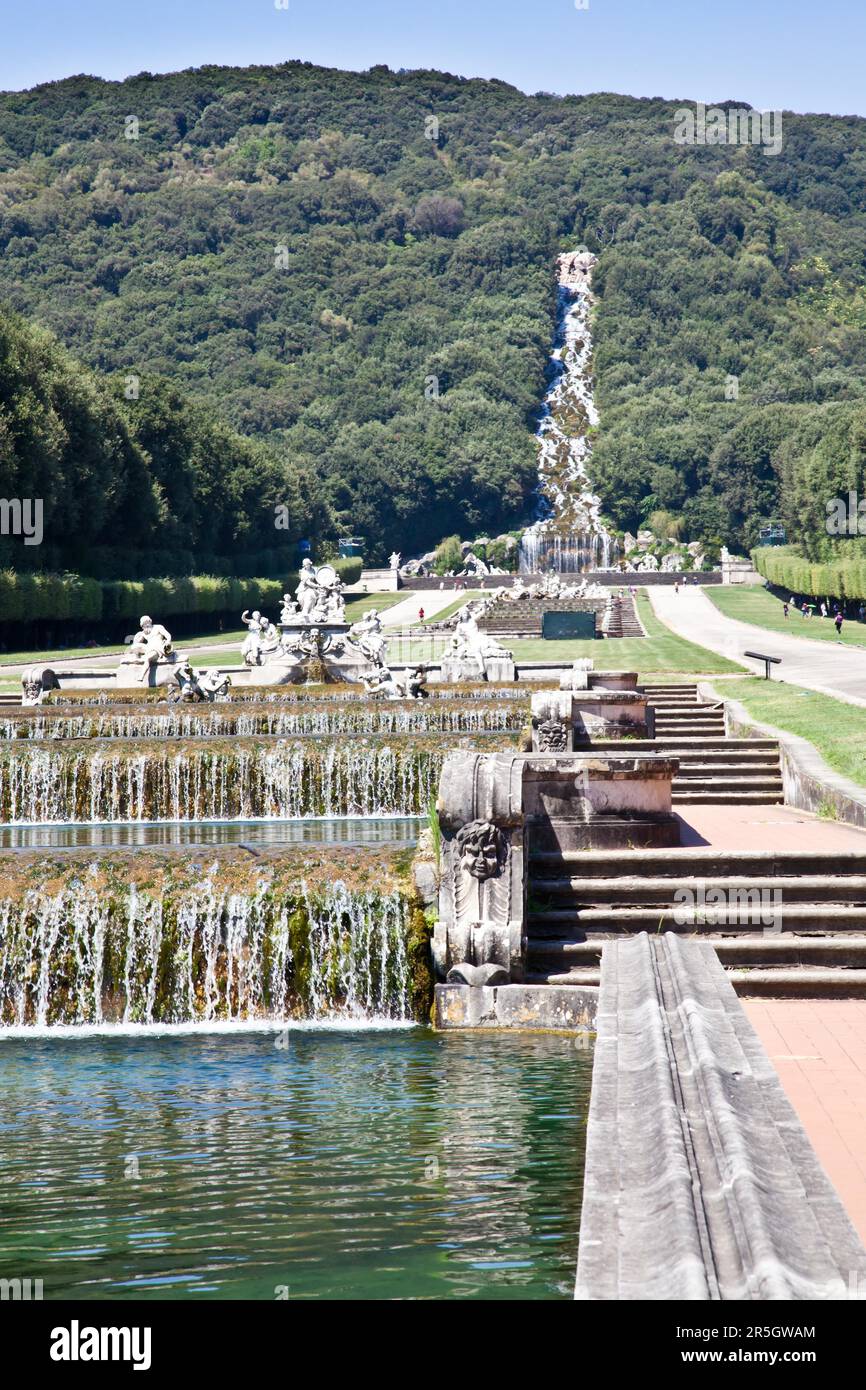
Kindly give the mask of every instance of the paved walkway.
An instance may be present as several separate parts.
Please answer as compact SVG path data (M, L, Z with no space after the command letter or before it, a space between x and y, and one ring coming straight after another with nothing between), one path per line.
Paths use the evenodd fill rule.
M461 597L467 601L478 595L467 592L464 596L448 590L442 591L437 590L429 591L410 591L405 598L381 613L383 627L398 627L418 624L419 609L423 608L426 619L435 618L437 614Z
M786 681L843 699L850 703L866 706L866 652L839 645L776 633L732 619L722 614L699 587L684 586L677 593L672 586L647 587L655 614L676 634L728 658L759 674L764 675L764 664L744 658L743 652L748 649L782 657L782 666L774 668L774 674Z
M780 1000L747 998L740 1001L775 1066L783 1086L800 1119L815 1150L862 1240L866 1241L866 1000Z
M760 851L841 852L846 851L866 853L866 830L841 822L826 820L791 806L781 805L732 805L704 803L680 808L677 814L681 825L681 844L685 847L709 846L724 851Z

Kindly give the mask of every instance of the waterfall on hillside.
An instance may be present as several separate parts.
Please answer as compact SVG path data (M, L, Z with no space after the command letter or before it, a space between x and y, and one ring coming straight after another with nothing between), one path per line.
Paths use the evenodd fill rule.
M587 467L592 448L586 432L598 422L591 377L590 280L596 258L588 251L563 254L558 261L559 275L557 333L551 360L552 380L543 404L541 420L536 432L539 448L538 520L524 532L520 546L520 569L522 573L556 572L575 573L612 567L618 555L617 540L601 525L601 499L593 493Z
M198 887L174 893L130 887L118 898L81 882L54 892L34 891L0 901L0 1025L152 1024L325 1017L409 1019L412 984L407 948L409 904L397 889L352 891L339 881L313 890L301 882L293 892L276 892L265 878L253 892L238 892L205 876Z

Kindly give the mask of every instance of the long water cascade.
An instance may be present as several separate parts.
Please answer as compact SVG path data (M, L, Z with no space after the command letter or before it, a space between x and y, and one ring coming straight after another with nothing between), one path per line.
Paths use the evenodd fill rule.
M180 709L138 708L128 712L118 708L84 713L38 713L24 717L0 718L0 741L19 739L43 740L197 738L274 736L279 737L346 734L477 733L519 731L529 719L526 698L522 702L512 701L510 707L489 701L470 704L435 700L427 704L371 703L304 705L287 709L269 705L258 709L210 709L205 713Z
M386 742L375 738L311 739L265 743L235 740L174 744L131 741L127 746L99 740L46 744L28 740L0 751L0 815L7 824L88 823L125 821L248 820L271 817L408 816L425 813L436 791L444 751L455 744L396 736Z
M409 903L398 889L351 889L340 881L313 887L304 882L276 887L268 875L243 892L218 879L215 868L179 891L131 884L117 892L99 883L98 864L55 891L28 889L19 896L0 898L0 1026L100 1025L106 1022L141 1025L336 1017L403 1020L411 1017L411 976L407 942Z
M601 499L593 492L588 469L592 446L588 433L598 422L591 372L592 347L590 317L592 304L591 275L596 258L587 251L562 254L558 263L558 307L556 340L550 361L552 380L543 404L541 417L536 433L539 450L538 520L524 532L520 545L520 569L522 573L556 572L575 573L610 568L618 556L618 543L601 522Z

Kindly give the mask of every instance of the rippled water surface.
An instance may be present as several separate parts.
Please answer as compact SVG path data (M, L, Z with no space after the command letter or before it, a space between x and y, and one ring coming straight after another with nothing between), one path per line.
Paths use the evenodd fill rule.
M575 1271L591 1055L564 1036L443 1035L411 1027L397 1031L327 1029L167 1035L7 1038L0 1043L0 1278L43 1278L45 1298L259 1298L442 1298L569 1298Z
M250 844L262 848L283 844L316 843L329 844L416 843L421 823L420 817L347 817L261 820L164 822L144 821L30 825L0 825L0 849L50 849L216 845Z

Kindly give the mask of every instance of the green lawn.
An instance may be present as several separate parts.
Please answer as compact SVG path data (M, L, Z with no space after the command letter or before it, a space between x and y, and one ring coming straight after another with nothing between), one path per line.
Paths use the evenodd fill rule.
M488 591L473 591L464 591L448 606L425 619L423 624L413 624L413 626L419 626L423 629L429 625L444 621L451 617L468 603L488 597ZM419 594L419 608L425 607L423 600Z
M719 693L742 702L753 718L804 738L813 744L830 767L861 785L866 785L866 710L825 695L782 682L754 677L725 682Z
M639 592L637 600L639 615L647 631L647 637L604 640L579 640L561 641L538 639L503 639L503 645L512 650L517 661L543 661L569 663L578 658L591 657L598 669L635 669L642 675L736 675L742 671L741 667L720 656L675 635L655 616L645 595ZM389 658L396 663L403 661L437 661L447 645L449 636L431 636L404 641L392 637L389 646Z
M708 586L703 590L725 616L773 631L820 641L837 642L837 635L831 618L822 619L819 615L806 619L798 610L791 608L787 621L784 616L783 601L761 586ZM842 643L856 647L866 647L866 625L848 618L842 626Z
M0 654L0 672L6 666L43 662L49 664L54 661L93 657L120 656L125 650L123 644L107 644L109 645L35 651L23 651ZM350 596L346 601L346 615L349 622L354 622L373 607L382 611L401 601L405 595L397 593ZM246 634L246 630L240 627L226 632L206 632L178 639L174 644L178 650L188 650L201 645L240 646ZM215 654L212 660L201 659L200 665L214 665L222 663L226 658Z

